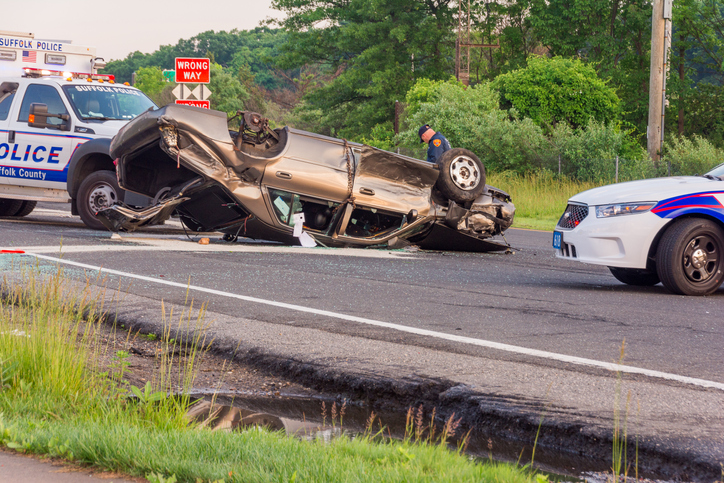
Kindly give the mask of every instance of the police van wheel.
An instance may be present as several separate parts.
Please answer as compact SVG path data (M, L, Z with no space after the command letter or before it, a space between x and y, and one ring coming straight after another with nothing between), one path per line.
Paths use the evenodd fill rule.
M439 158L438 165L441 170L435 187L448 199L461 204L474 200L483 193L486 183L486 175L484 165L475 154L468 150L460 148L456 148L447 151Z
M33 211L37 204L37 201L22 201L22 205L18 211L12 216L17 217L24 217L28 215Z
M21 208L24 200L7 199L3 198L0 201L0 216L14 216Z
M78 211L81 218L85 225L93 229L100 230L107 230L104 226L95 216L97 213L121 200L124 192L120 188L115 173L112 171L95 171L84 179L79 188L77 202Z

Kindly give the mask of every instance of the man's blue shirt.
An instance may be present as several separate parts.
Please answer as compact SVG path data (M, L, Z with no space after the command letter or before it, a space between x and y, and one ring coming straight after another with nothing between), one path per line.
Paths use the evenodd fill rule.
M427 153L427 161L436 164L443 153L451 149L451 147L447 139L440 133L436 132L429 141L429 145Z

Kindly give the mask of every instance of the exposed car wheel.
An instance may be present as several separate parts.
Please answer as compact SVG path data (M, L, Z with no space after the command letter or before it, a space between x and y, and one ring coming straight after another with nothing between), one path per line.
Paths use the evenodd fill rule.
M37 204L37 201L27 201L27 200L22 202L22 206L20 208L13 216L18 217L24 217L28 215L33 211Z
M672 292L684 295L706 295L715 292L721 285L724 278L724 233L720 227L710 220L693 218L689 218L677 222L664 233L657 251L657 270L659 277L666 288Z
M84 179L79 188L77 202L78 212L84 224L93 229L100 230L107 230L104 226L95 216L98 212L115 204L121 197L124 192L120 188L115 173L112 171L95 171Z
M484 192L486 181L486 176L483 164L475 154L468 150L460 148L456 148L444 152L438 162L440 173L436 185L439 191L448 199L462 204L474 200Z
M653 286L660 282L658 274L644 269L625 268L613 267L608 267L613 276L619 281L628 285L637 286Z

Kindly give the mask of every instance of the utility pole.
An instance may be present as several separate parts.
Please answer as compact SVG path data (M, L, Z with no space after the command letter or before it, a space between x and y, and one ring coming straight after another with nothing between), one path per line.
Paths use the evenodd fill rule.
M647 136L647 148L649 156L657 165L663 148L664 122L666 102L666 78L668 67L668 56L671 40L671 22L672 0L653 0L651 50L649 100L649 110Z
M458 4L458 29L456 42L455 73L456 79L465 85L469 85L470 79L470 48L499 48L500 44L479 44L471 43L471 27L472 21L471 17L470 0L467 0L467 4L464 9L465 0L460 0Z

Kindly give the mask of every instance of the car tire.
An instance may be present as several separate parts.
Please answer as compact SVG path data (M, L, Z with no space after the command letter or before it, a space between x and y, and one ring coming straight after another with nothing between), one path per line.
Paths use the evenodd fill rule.
M685 295L707 295L716 291L721 285L724 278L724 233L720 226L711 220L696 218L687 218L674 223L664 234L657 250L657 270L659 277L666 288L673 293Z
M456 148L445 151L438 161L440 172L436 185L437 189L449 200L462 204L472 201L482 194L485 188L486 176L484 165L475 154L468 150L460 148Z
M643 269L612 267L608 267L613 276L622 283L634 286L652 286L658 284L660 281L658 274L654 272Z
M20 208L13 216L16 217L24 217L28 215L33 211L37 204L37 201L27 201L27 200L22 202L22 206Z
M90 228L97 230L106 230L106 228L95 216L98 212L113 205L121 199L124 193L119 187L116 175L113 171L109 171L103 170L94 172L84 179L79 188L77 202L78 212L84 224Z
M6 217L13 216L20 210L23 204L23 200L10 199L4 198L0 198L0 216Z

